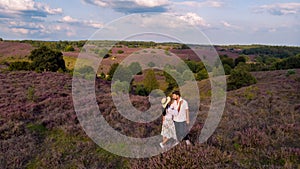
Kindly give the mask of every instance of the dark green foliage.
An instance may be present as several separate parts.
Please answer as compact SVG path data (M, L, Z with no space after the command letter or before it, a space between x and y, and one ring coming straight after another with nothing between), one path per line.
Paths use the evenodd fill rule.
M165 71L164 70L164 75L166 79L166 81L168 84L168 89L166 90L171 91L175 88L178 88L178 85L175 80L170 74Z
M119 54L123 54L125 52L122 50L118 50L117 53Z
M28 62L20 61L16 61L18 62L13 62L9 64L9 70L12 71L20 70L24 70L26 71L31 70L31 64Z
M242 53L246 55L254 55L269 56L277 58L285 58L289 57L294 56L299 53L300 53L300 48L295 47L279 46L261 46L259 47L252 48L246 49L244 49Z
M289 69L286 74L287 77L291 75L292 75L296 74L296 70L294 69Z
M225 75L229 75L231 73L232 69L228 64L224 64L223 66L225 74Z
M247 71L248 70L242 69L233 69L228 79L228 84L227 86L228 90L233 90L238 89L242 87L248 86L256 83L257 82L256 78Z
M105 79L106 76L102 71L99 77L102 79Z
M107 80L112 80L112 78L119 65L118 63L113 63L115 64L111 65L110 70L109 69Z
M138 95L143 96L147 96L149 94L146 89L143 85L137 85L135 90L135 94Z
M207 73L206 69L203 69L197 73L196 76L196 80L200 81L201 80L207 79L209 76L208 75L208 71Z
M242 63L240 62L246 63L246 58L242 56L239 57L234 60L235 67L236 66L240 63Z
M277 62L275 63L274 66L277 70L284 69L289 69L300 68L300 57L298 56L293 56L295 57L291 57L281 60L283 61Z
M236 67L235 66L234 60L231 58L230 58L226 55L220 57L221 59L221 61L224 67L225 63L226 64L232 68Z
M137 47L145 48L149 48L157 46L157 43L150 41L151 42L137 41L121 41L117 43L116 46L120 46L122 45L127 46L131 48L139 48Z
M60 52L52 50L49 48L45 46L41 47L32 51L29 57L32 61L31 65L34 70L38 72L47 71L57 72L60 68L64 71L66 71L65 62L63 59L63 54Z
M201 70L205 68L203 63L201 62L191 61L187 61L185 62L190 69L193 73L197 73Z
M75 51L74 47L71 45L69 45L65 47L65 50L66 52Z

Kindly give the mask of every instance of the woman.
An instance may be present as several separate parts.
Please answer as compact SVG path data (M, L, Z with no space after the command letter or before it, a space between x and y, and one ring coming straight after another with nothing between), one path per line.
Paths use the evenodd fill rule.
M161 101L163 109L163 118L161 135L163 136L163 140L160 144L161 147L164 148L165 143L171 138L177 139L176 135L175 126L173 120L173 116L177 116L178 114L178 110L172 104L174 100L171 101L171 98L169 97L165 98L164 97Z

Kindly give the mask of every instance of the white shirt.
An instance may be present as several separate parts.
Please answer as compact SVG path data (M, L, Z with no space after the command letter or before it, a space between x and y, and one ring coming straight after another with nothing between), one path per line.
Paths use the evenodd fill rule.
M174 107L177 108L178 111L178 107L181 101L182 101L182 102L181 106L180 111L179 111L177 116L176 117L175 115L173 120L177 122L182 122L186 121L186 110L188 110L188 104L185 99L179 98L181 99L177 102L176 100L172 105L174 104Z

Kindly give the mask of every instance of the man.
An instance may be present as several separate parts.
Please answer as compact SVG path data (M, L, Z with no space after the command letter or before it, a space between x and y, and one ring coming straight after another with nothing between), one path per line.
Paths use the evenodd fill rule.
M190 122L189 110L187 101L181 98L181 95L179 91L174 91L172 94L172 98L175 100L173 104L175 104L175 106L178 110L178 112L179 112L177 116L174 116L173 120L174 120L175 127L177 138L178 141L185 140L187 145L191 145L191 143L189 139L185 136L188 134L188 126ZM179 142L175 143L178 144Z

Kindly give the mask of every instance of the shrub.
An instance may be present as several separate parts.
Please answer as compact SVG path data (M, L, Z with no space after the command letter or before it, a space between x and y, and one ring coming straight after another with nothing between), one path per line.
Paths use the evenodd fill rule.
M119 54L123 54L125 52L122 50L118 50L117 53Z
M286 74L287 77L291 75L296 74L296 73L295 69L289 69Z
M65 62L63 58L63 54L60 52L52 50L49 48L45 46L43 46L39 48L32 51L29 57L32 61L31 66L32 64L32 68L36 70L38 72L46 71L50 71L55 72L59 70L60 67L63 71L66 71Z
M9 64L9 70L11 71L20 70L24 70L28 71L26 70L31 70L31 64L28 62L21 61L23 62L21 62L19 61L15 62L13 62Z
M241 62L246 63L246 58L242 56L240 56L234 60L235 66L236 66Z
M239 88L251 85L257 83L257 81L254 76L249 73L249 72L244 69L236 69L232 70L228 79L228 84L227 86L228 90L232 90L239 89Z
M109 81L113 79L112 78L119 65L118 63L113 63L115 64L112 64L108 73L107 81L108 79Z
M65 47L65 51L67 52L71 51L75 51L74 47L71 45L69 45Z
M230 74L232 69L229 65L225 64L224 63L224 67L225 75L229 75Z
M135 90L135 94L138 95L143 96L147 96L149 94L146 89L143 85L137 85Z
M197 73L196 76L196 80L198 81L206 79L210 76L208 76L208 71L207 73L206 69L203 69Z

